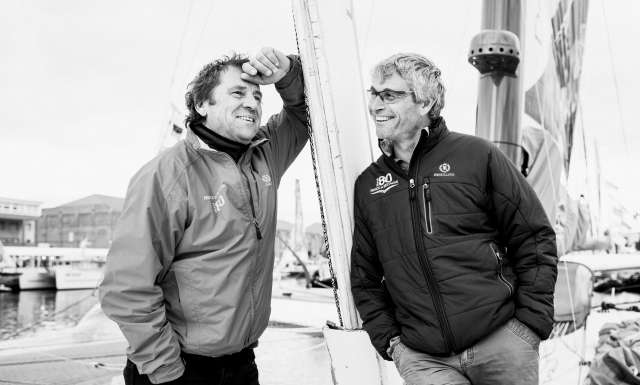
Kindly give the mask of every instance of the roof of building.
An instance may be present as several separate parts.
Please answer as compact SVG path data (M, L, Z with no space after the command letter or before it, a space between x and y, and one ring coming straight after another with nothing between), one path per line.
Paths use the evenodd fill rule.
M306 233L317 234L324 234L323 228L321 223L317 222L315 222L307 227L305 230Z
M56 207L45 209L45 210L66 208L86 206L105 205L109 206L112 210L117 211L121 211L123 206L124 200L123 198L104 195L99 194L95 194L61 205Z
M277 223L276 228L279 230L291 231L292 230L294 226L293 223L283 220L278 220Z
M28 200L12 198L2 197L0 197L0 203L15 203L22 204L35 205L39 206L43 203L40 201Z

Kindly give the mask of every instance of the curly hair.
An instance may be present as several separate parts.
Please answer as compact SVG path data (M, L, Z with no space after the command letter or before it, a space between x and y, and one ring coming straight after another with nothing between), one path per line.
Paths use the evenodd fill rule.
M196 107L207 100L212 104L215 103L212 92L220 83L220 75L230 67L234 67L241 68L243 64L249 61L247 56L243 54L233 53L231 55L222 57L204 66L193 80L188 84L185 96L185 101L188 111L185 120L186 126L193 125L206 119L196 111Z
M442 81L440 69L429 59L421 55L413 53L398 53L379 62L372 70L372 76L382 79L386 79L397 73L407 82L415 92L415 98L416 102L428 102L435 101L428 115L431 120L435 119L439 117L445 101L445 87Z

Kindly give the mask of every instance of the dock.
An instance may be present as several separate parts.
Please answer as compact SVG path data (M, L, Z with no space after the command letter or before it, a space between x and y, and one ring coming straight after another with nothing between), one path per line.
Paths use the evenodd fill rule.
M127 344L116 324L107 318L97 304L85 316L76 327L61 331L41 333L33 337L19 338L0 342L0 385L123 385L122 372L126 359L125 352ZM327 320L337 323L337 314L331 291L320 289L307 290L303 289L274 287L270 325L262 337L256 350L256 360L260 373L260 380L262 385L278 385L299 384L304 377L304 383L310 385L331 385L331 374L328 356L321 331Z

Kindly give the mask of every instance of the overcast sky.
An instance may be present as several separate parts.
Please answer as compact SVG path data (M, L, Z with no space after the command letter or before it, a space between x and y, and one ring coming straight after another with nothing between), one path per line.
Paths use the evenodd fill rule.
M123 197L130 177L158 152L172 103L182 105L185 86L201 65L231 50L251 52L266 44L290 53L295 50L295 38L289 0L244 2L196 0L182 1L4 0L0 14L0 196L41 201L46 208L96 193ZM634 113L638 105L638 50L640 2L633 0L615 1L591 0L581 87L584 124L588 134L598 143L604 176L621 188L620 198L635 211L640 206L636 191L640 187L639 154L640 138ZM365 69L383 57L401 50L424 53L441 66L448 91L444 115L451 129L473 134L477 72L465 61L470 39L480 26L479 1L365 1L357 1L356 18ZM293 221L293 180L301 178L306 226L319 219L309 152L306 148L284 179L280 191L280 218ZM279 110L279 101L273 91L267 89L264 117Z

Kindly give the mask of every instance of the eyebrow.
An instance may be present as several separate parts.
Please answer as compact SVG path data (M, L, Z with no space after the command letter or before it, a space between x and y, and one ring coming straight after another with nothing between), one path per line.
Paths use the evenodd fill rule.
M237 85L239 86L234 86L230 88L230 92L242 90L240 91L245 91L250 88L249 87L241 85ZM259 96L263 96L262 92L258 89L256 89L252 92L255 94L258 94Z
M386 92L384 91L399 92L409 92L412 90L396 90L388 88L385 88L381 90L377 90L372 86L371 85L370 89L377 93Z

